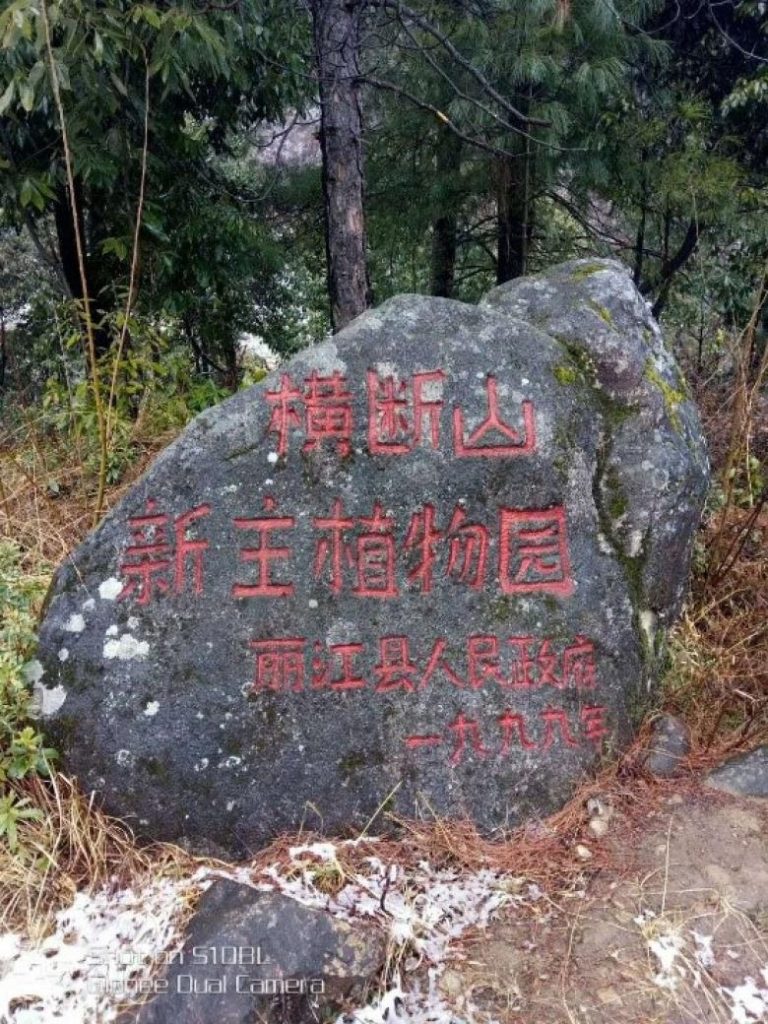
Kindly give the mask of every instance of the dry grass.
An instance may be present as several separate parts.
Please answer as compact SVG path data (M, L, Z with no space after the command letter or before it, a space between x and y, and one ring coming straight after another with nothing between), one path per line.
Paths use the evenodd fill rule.
M0 539L16 540L25 554L25 564L31 569L42 564L57 564L81 542L91 527L96 488L93 474L87 467L83 445L75 439L41 433L38 421L28 415L12 429L0 432ZM139 433L132 441L137 456L119 483L107 489L105 511L112 507L144 471L157 453L169 444L175 434L169 432L161 437L147 438Z
M136 845L127 829L102 814L64 776L55 776L49 781L34 779L23 783L24 793L43 814L39 821L25 822L20 828L23 844L21 852L13 854L4 843L0 847L0 929L19 930L38 937L47 932L56 911L70 904L77 891L93 891L117 879L146 874L152 861Z

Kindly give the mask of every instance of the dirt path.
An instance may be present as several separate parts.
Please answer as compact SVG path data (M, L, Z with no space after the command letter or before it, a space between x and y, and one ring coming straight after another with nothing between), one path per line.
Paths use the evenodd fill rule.
M464 959L451 965L440 980L441 990L458 1017L478 1017L506 1024L685 1024L719 1022L742 1024L768 1020L768 932L768 807L762 802L700 793L667 797L649 818L641 834L631 832L618 815L610 818L604 839L616 868L597 872L588 882L551 900L544 897L526 914L511 908L464 948Z

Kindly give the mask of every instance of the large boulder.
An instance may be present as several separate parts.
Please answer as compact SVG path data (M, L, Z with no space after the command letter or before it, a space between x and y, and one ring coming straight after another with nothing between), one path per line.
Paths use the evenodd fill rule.
M627 743L654 681L664 636L683 600L692 546L709 473L697 413L646 305L622 265L608 261L580 261L494 289L479 306L420 296L398 296L358 318L332 340L301 353L261 383L197 417L58 571L40 632L41 698L50 739L60 748L66 768L145 835L217 845L239 856L277 833L303 824L334 831L365 825L380 812L470 817L489 835L560 806L593 763Z

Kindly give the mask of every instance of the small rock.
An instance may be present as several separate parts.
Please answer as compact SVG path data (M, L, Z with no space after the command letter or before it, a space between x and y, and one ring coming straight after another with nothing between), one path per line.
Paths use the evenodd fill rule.
M578 859L585 861L592 859L592 853L589 848L582 844L578 844L575 848L575 853Z
M675 775L683 758L687 755L690 749L690 734L687 726L677 717L664 713L654 723L646 764L647 770L659 777L669 777Z
M593 797L588 800L586 805L587 811L591 818L601 818L608 822L613 815L614 811L612 806L603 797Z
M757 797L768 797L768 744L757 748L749 753L737 756L710 772L704 781L705 786L734 795Z
M312 1024L338 1015L348 997L364 998L363 989L382 967L386 953L386 937L368 925L363 933L323 912L308 908L291 899L220 878L204 894L190 922L184 947L164 978L158 980L157 995L132 1018L138 1024L249 1024L257 1020L263 1024Z

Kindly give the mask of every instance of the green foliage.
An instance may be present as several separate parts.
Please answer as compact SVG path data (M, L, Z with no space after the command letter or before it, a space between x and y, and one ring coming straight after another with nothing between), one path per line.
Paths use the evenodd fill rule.
M0 797L0 838L5 838L12 853L16 853L19 848L18 828L20 823L24 822L40 820L43 815L39 809L31 807L29 798L19 798L15 792L10 792Z
M44 746L43 738L30 722L34 714L33 700L27 680L29 673L29 659L34 650L37 615L49 581L49 575L40 571L32 575L24 569L20 550L9 541L0 541L0 787L9 780L19 780L31 774L47 774L54 752ZM15 841L15 822L27 816L11 794L5 797L0 813L0 834L5 833L10 841Z
M108 457L107 484L116 484L141 450L144 437L154 439L178 432L193 416L226 397L229 392L210 376L195 372L190 352L173 330L158 331L135 315L127 325L126 342L115 373L116 353L107 353L100 362L99 373L104 394L115 384ZM82 365L79 333L74 328L60 342L65 355L60 372L47 378L43 395L41 428L69 438L87 474L95 479L99 468L99 430L93 390ZM122 315L111 326L117 334L122 328Z

